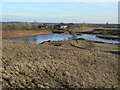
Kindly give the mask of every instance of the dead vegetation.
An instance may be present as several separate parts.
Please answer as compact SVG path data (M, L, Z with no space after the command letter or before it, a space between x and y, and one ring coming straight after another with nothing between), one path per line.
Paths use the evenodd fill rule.
M3 40L3 45L2 50L3 54L2 59L2 78L3 76L2 83L3 89L6 88L58 88L114 88L118 87L118 75L117 77L118 69L118 54L117 54L113 52L118 52L118 45L114 44L94 43L94 48L95 50L91 52L88 47L86 43L91 44L87 42L83 40L78 40L77 44L73 39L72 43L76 44L76 46L85 48L83 49L74 47L69 44L70 43L66 41L60 42L64 45L60 46L58 45L57 47L45 45L37 44L29 44L31 43L26 44L22 42L15 42L11 41ZM58 43L56 42L52 42L53 44Z

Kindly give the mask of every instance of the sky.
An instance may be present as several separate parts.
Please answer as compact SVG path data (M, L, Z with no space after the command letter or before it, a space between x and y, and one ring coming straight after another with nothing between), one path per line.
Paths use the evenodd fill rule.
M93 2L93 0L0 0L2 2ZM119 2L119 0L94 0L94 2Z
M89 23L107 23L105 22L112 23L118 23L118 2L2 2L2 21L28 21L47 22L58 23L62 22L67 23L80 23L84 22Z

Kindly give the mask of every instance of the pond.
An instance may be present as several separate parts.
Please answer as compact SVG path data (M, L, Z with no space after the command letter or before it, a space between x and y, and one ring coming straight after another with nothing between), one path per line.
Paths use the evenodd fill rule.
M66 34L40 34L42 35L37 35L24 37L12 38L8 39L10 40L17 41L28 42L33 43L37 43L37 44L41 43L45 41L50 41L48 40L52 41L56 41L67 40L72 37L72 35ZM110 40L102 39L95 36L96 35L83 34L82 36L78 35L77 34L77 38L82 38L87 40L98 41L110 43L120 43L120 41Z

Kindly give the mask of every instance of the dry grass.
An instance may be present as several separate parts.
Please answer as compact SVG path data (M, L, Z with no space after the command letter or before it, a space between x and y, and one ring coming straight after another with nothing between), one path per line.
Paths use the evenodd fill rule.
M14 31L10 30L12 31L3 31L2 34L2 38L6 38L19 37L28 36L42 34L49 34L53 32L50 31L45 30L47 31L41 31L37 30L39 31L35 30L29 30L31 31L23 30L15 30L17 31L13 30Z
M102 87L107 88L118 87L118 75L117 77L118 69L118 54L114 52L118 52L118 46L115 44L94 43L93 43L95 48L92 48L96 50L90 51L86 41L82 40L83 41L79 40L77 44L73 39L72 43L73 43L80 47L85 47L84 49L78 48L75 47L70 45L69 41L62 41L63 45L61 46L52 46L37 44L26 44L22 42L8 42L7 40L3 40L3 45L2 49L3 53L2 60L2 69L3 85L2 83L3 88L33 88L31 87L38 88L87 88L98 87L96 88ZM57 43L56 41L54 44Z

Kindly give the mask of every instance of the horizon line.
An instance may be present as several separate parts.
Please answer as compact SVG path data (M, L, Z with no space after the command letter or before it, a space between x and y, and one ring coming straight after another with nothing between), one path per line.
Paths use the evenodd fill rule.
M46 22L34 21L0 21L0 23L9 22L25 22L32 23L30 22L43 23L69 23L82 24L82 23L89 24L107 24L105 23L112 24L117 24L119 23L106 22Z

